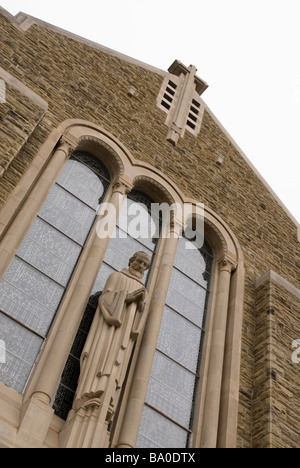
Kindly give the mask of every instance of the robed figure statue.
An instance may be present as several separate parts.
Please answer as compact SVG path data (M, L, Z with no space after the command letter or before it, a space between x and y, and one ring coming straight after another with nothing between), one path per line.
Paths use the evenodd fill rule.
M150 256L144 252L136 252L129 261L129 267L120 272L116 272L110 275L99 298L97 310L81 357L81 365L79 381L73 405L73 415L84 409L97 408L98 432L103 424L107 426L111 422L117 407L121 388L125 378L134 344L145 325L145 316L144 312L147 299L147 292L143 280L144 273L150 266ZM86 442L85 446L98 446L90 440ZM85 436L81 433L81 438Z

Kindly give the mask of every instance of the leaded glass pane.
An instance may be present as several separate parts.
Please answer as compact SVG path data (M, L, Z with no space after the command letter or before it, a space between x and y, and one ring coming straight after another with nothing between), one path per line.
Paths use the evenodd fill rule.
M174 420L187 428L189 428L191 413L192 403L186 400L181 396L174 391L169 387L151 377L149 383L148 388L147 399L147 403L161 411L164 415L168 416Z
M56 415L62 419L65 420L67 419L69 412L72 407L73 399L74 401L75 392L67 387L61 383L58 389L55 397L55 401L53 404L53 408Z
M123 269L128 267L128 262L131 257L138 251L143 251L148 253L152 258L153 252L143 245L142 245L136 240L128 236L125 238L118 238L119 229L117 227L116 234L116 238L112 238L110 242L109 248L105 256L104 261L112 266L114 269L119 271Z
M146 205L143 205L128 198L124 203L122 207L117 225L119 226L121 230L128 234L132 238L137 240L146 247L153 251L156 243L157 233L156 225L147 209ZM122 233L117 232L117 236L122 237Z
M97 210L99 200L103 194L107 184L101 181L98 176L87 167L75 160L70 159L56 182L95 210Z
M201 330L176 312L167 307L166 306L164 313L157 345L157 349L169 356L180 364L194 373L196 373L198 361L199 350L201 335Z
M140 431L136 446L138 448L185 448L187 443L187 438L188 434L185 430L147 406L145 405L140 426Z
M189 426L191 411L193 400L194 385L195 379L194 375L171 360L157 351L154 358L153 366L146 399L147 403L156 408L177 422L188 428Z
M105 285L108 278L108 277L116 270L111 267L103 262L98 274L95 282L93 287L92 294L94 294L98 292L99 291L103 291Z
M166 356L159 352L156 352L153 364L152 377L166 385L167 385L175 392L181 396L186 398L187 400L192 401L193 397L193 393L194 375L190 372Z
M95 211L84 204L73 196L57 185L55 185L50 193L39 214L39 216L63 233L83 246L95 217Z
M75 394L80 373L80 361L76 358L70 354L64 369L61 380L60 385L55 396L55 400L53 406L55 412L59 417L66 420L72 404Z
M203 315L205 307L206 295L206 290L188 278L181 272L174 268L172 274L167 299L167 304L175 310L183 315L192 322L201 328L203 319Z
M32 367L35 362L43 341L44 340L0 312L0 338L5 342L6 348L6 362L0 364L0 381L9 387L13 388L21 394L31 372Z
M130 200L136 203L138 203L144 205L149 212L151 212L151 208L153 203L154 203L154 200L144 193L138 190L134 189L129 193L128 198L128 200Z
M59 387L56 394L53 406L56 414L63 419L67 419L68 414L72 406L72 404L76 391L78 381L80 374L80 357L90 328L98 305L98 302L101 292L90 297L84 314L73 344L71 351L64 369Z
M17 255L65 287L68 282L81 251L81 247L77 244L40 219L37 218L30 229L20 248L17 253Z
M148 417L152 415L150 414L149 416L146 412L144 417L145 421L145 423L142 417L142 419L140 428L140 432L139 432L136 444L136 448L153 448L157 449L161 448L161 447L158 442L156 443L152 440L150 439L151 435L149 433L148 437L144 436L141 431L142 429L141 427L143 423L143 429L146 433L147 429L146 424L148 423L147 418ZM143 413L144 415L145 410L145 408Z
M102 292L100 291L90 297L83 316L76 336L71 350L71 354L79 360L85 343L85 342L97 309L98 305L99 298Z
M65 367L62 377L62 384L71 389L72 389L76 388L79 376L80 366L80 364L79 359L75 358L74 356L70 355L66 366Z
M42 335L46 335L53 318L64 292L64 288L60 286L21 260L15 257L0 283L0 303L3 310L19 320Z
M174 265L178 269L196 282L201 285L205 288L207 288L207 281L205 278L206 262L203 256L200 251L193 247L192 243L183 238L179 238L178 245ZM186 248L188 244L191 248Z
M103 181L110 181L110 176L108 171L103 163L96 157L89 153L85 151L82 151L78 150L74 152L73 153L71 159L72 161L73 159L77 160L88 167L90 169L97 174L99 178Z

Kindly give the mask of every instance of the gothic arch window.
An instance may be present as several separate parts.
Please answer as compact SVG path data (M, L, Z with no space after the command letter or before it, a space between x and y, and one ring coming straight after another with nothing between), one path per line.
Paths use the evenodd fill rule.
M53 406L56 414L62 419L66 419L71 408L75 393L80 372L80 357L96 311L99 297L105 285L106 280L113 272L121 270L127 266L128 260L134 253L140 250L148 253L152 259L155 253L156 246L159 235L159 227L153 218L151 210L152 199L143 193L137 190L132 190L123 204L116 227L111 239L98 275L93 287L91 294L69 356L67 360L57 392L55 397ZM147 283L148 272L147 277L144 279Z
M192 243L184 238L179 238L176 255L170 281L169 289L157 344L142 418L136 447L156 448L185 447L189 446L189 440L193 427L194 406L201 358L201 352L205 329L205 322L212 270L213 255L210 247L206 241L201 249L195 248Z
M146 433L141 423L143 408L152 410L172 432L182 431L180 437L183 445L190 439L189 446L197 447L235 446L240 354L244 275L243 255L234 234L222 219L205 206L205 234L214 253L212 282L206 292L209 302L205 324L195 323L171 300L180 276L203 290L203 272L209 273L209 261L205 271L203 260L212 256L205 251L197 252L200 277L189 276L178 258L174 261L178 239L177 225L182 223L175 218L170 224L170 239L134 239L130 229L138 229L142 219L149 220L148 200L142 192L132 191L127 200L132 213L132 223L123 225L121 216L113 239L99 240L93 220L100 196L117 208L134 185L148 194L155 194L155 201L183 205L190 202L176 185L157 169L133 157L128 149L112 135L90 122L72 120L61 123L35 157L34 167L26 174L3 210L0 226L0 274L4 276L0 284L0 325L5 337L7 364L1 364L0 381L22 393L25 384L22 413L23 423L28 419L31 430L40 436L40 425L32 429L31 404L44 408L49 416L66 361L78 328L89 297L100 291L110 272L125 267L132 250L149 250L154 260L148 282L149 302L145 332L137 342L115 427L112 428L111 447L135 447L139 430L148 440L152 439L151 430ZM191 396L184 421L175 413L174 408L166 408L157 401L163 394L151 401L147 389L152 366L161 355L191 374L197 391L197 401ZM35 216L39 211L38 223L44 223L68 244L77 246L78 257L74 256L75 268L68 264L71 280L63 269L53 268L57 276L51 277L51 272L43 272L41 266L30 263L30 259L22 257L23 244L30 241L28 228L36 223ZM20 300L22 281L14 285L15 274L8 266L16 250L16 259L54 289L58 287L62 295L56 299L59 310L54 321L55 309L41 323L45 330L42 334L33 321L26 322L35 311L33 294L39 291L40 284L32 280L24 286L32 303L29 314L22 315ZM193 371L191 362L182 362L178 348L172 347L174 335L165 333L170 315L198 332L196 343L200 341L201 373ZM57 210L53 209L55 198L51 191L47 211L42 204L57 178L53 191L66 194L66 207L82 202L83 211L91 222L90 227L83 231L80 226L87 223L72 218L75 228L68 232L63 232L64 218L58 226L55 221L55 211L59 212L64 206L59 202ZM60 446L72 446L67 422L59 434L62 423L54 416L51 431L56 431ZM67 165L75 176L69 177L61 171L74 148L79 148L91 154L74 152ZM81 183L85 179L85 169L89 181L102 181L103 186L97 195L90 190L94 183ZM138 218L131 203L133 196L143 207ZM4 287L16 292L13 300L8 302ZM45 438L50 417L46 417L44 430ZM104 162L110 172L112 184L106 170L99 160ZM87 333L88 326L82 332L81 341ZM40 359L30 375L38 354ZM95 303L89 302L93 309L90 321L95 310ZM143 415L142 424L150 425ZM53 292L47 287L46 298ZM146 445L147 441L139 441L137 445ZM152 373L150 385L156 377ZM122 249L118 248L118 242L122 242ZM66 285L60 284L62 276ZM51 333L47 332L52 321ZM52 253L51 262L56 258ZM180 238L177 257L180 251Z
M43 343L47 336L52 323L68 285L74 269L84 247L91 228L94 222L99 201L103 199L110 183L110 176L103 164L95 157L89 153L76 150L69 159L44 203L0 283L0 319L1 335L6 342L7 359L0 369L0 381L22 394Z

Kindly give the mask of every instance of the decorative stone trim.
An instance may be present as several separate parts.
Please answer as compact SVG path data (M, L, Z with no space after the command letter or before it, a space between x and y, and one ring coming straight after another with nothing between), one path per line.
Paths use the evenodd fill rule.
M277 284L285 289L295 296L300 299L300 290L297 288L295 286L280 275L272 270L270 270L267 272L257 280L256 284L256 288L258 288L264 284L264 283L268 283L272 282L277 283Z
M197 137L199 133L204 112L204 107L199 99L200 95L207 89L208 85L196 75L196 68L192 65L188 68L176 60L169 69L170 75L165 78L161 89L157 99L157 103L158 107L168 114L166 121L168 127L167 140L176 145L180 137L184 137L185 129Z
M70 138L66 137L68 136L64 136L60 139L57 149L63 151L65 154L67 160L71 155L74 150L75 150L76 146L76 142Z
M5 125L2 129L6 137L6 142L3 141L3 147L1 148L0 169L0 177L2 177L13 161L17 156L20 150L28 140L45 114L48 108L48 103L19 80L0 67L0 101L2 121L5 121ZM13 120L9 118L11 112L14 116ZM23 125L26 126L26 130L22 129Z

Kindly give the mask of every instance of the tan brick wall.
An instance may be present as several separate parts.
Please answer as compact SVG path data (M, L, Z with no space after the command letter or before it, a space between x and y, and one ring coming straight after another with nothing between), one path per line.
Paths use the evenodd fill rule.
M2 176L20 151L38 125L46 110L46 103L42 102L40 103L34 100L34 96L30 96L30 93L27 93L28 89L18 82L15 86L9 83L9 79L14 77L8 76L8 83L5 82L5 89L6 101L1 107L0 130L1 128L0 139L1 150L0 161L0 176ZM12 173L9 178L12 188L14 184L13 178L16 176L16 172L21 175L24 171L24 167L18 167ZM2 198L0 194L0 199L3 204Z
M300 364L293 362L292 357L293 350L292 345L294 340L300 338L300 296L298 297L272 281L268 281L258 288L257 295L257 320L254 375L255 385L253 411L253 446L260 448L299 448L300 444L299 424L300 414L300 390L299 386Z
M205 203L223 218L237 236L245 255L246 283L243 327L238 446L252 447L253 407L253 395L257 396L257 376L254 380L255 359L259 356L255 334L260 332L260 311L256 317L256 279L271 268L299 288L300 247L296 237L296 227L219 127L209 112L205 111L201 131L197 138L187 132L176 148L166 141L165 113L156 107L156 101L163 79L160 75L106 54L34 24L25 34L6 20L2 19L1 26L3 39L0 54L0 66L10 73L48 103L48 110L0 180L1 204L5 201L43 143L53 129L67 118L80 118L94 122L113 134L130 150L134 157L158 167L175 182L186 195ZM286 414L277 414L278 424L282 426L282 433L288 435ZM284 312L286 321L293 319L293 311L286 308L277 311L278 321ZM293 394L293 404L299 411L300 392ZM135 86L137 95L130 98L127 93L130 86ZM224 156L223 166L216 165L215 160L220 153ZM32 116L27 113L28 123L32 125ZM1 130L5 132L7 127L3 121ZM278 350L284 343L278 342ZM285 338L291 342L293 336Z

